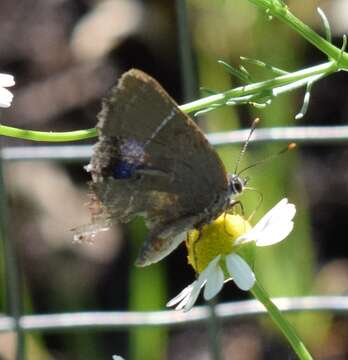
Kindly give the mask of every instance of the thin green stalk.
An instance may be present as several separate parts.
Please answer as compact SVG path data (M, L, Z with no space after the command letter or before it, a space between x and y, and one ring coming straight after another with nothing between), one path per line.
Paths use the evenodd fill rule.
M263 288L256 282L253 288L250 290L254 297L263 304L272 320L286 337L295 352L301 360L313 360L313 358L303 343L297 335L294 329L271 300Z
M308 41L329 57L335 59L337 62L339 59L339 67L345 70L348 70L348 54L344 52L342 54L341 50L329 42L318 34L294 15L290 11L287 6L278 1L266 0L247 0L250 2L266 11L271 15L279 19L285 23L292 28Z
M249 103L251 99L256 101L257 97L274 96L282 92L289 92L302 86L306 86L308 82L312 81L314 76L319 75L323 77L338 71L337 64L333 60L325 63L276 77L272 79L242 86L214 95L197 100L184 105L180 106L181 110L187 113L195 112L212 107L226 105L227 101L232 101L238 99L237 103ZM1 125L0 126L0 135L28 140L54 142L66 142L82 140L98 136L95 128L90 129L66 132L46 132L27 130ZM245 97L245 101L239 101L241 97ZM283 90L277 93L278 88L283 88Z
M267 80L244 86L242 86L214 95L189 103L180 107L182 111L189 113L198 111L209 107L213 105L226 103L229 100L233 100L233 98L249 95L257 94L261 96L264 92L269 92L276 88L293 83L295 83L299 80L305 79L312 80L313 75L321 75L326 76L338 70L334 61L330 61L325 63L305 69L300 70L295 72L273 78L274 79ZM302 87L306 82L301 84ZM289 91L294 89L292 87Z
M51 132L35 131L16 128L3 125L0 125L0 135L22 139L27 140L37 141L58 142L66 142L83 140L97 136L97 132L96 128L75 131L63 132Z
M221 325L218 317L216 313L216 307L217 303L216 298L208 302L209 313L209 317L207 323L207 327L209 338L210 350L212 360L222 360L221 345Z
M197 75L195 69L195 61L192 44L191 37L191 33L189 24L187 4L187 0L176 0L177 29L178 35L178 41L179 53L181 69L181 82L183 89L183 99L186 101L194 99L199 95L198 88L199 88L198 84Z

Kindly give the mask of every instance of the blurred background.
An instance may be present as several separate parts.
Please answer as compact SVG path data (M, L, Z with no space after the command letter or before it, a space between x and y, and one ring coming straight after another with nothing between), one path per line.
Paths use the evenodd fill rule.
M256 58L289 71L293 71L326 61L326 57L278 20L270 21L265 14L246 0L146 0L1 0L0 5L0 72L14 74L16 81L13 106L1 113L1 124L27 129L47 131L68 131L95 127L101 99L124 71L136 67L155 77L180 104L199 99L199 86L221 91L240 85L217 61L223 60L235 66L240 64L239 56ZM146 232L141 218L124 227L116 226L109 232L100 234L92 244L72 244L71 228L89 221L87 190L88 175L83 169L87 161L3 161L5 185L1 195L8 203L7 236L15 246L18 257L24 314L42 314L100 310L163 310L167 301L194 280L194 271L187 266L185 247L181 247L162 262L145 269L136 269L133 264ZM259 251L257 255L256 274L271 296L343 294L348 290L348 251L345 226L348 209L348 146L328 144L303 144L296 150L249 171L250 184L262 193L264 199L254 221L285 195L298 207L295 230L285 243ZM211 359L207 326L196 325L171 329L165 327L100 331L88 330L27 334L26 339L27 359L110 359L114 353L133 360L148 359ZM293 120L302 105L304 90L279 97L265 111L249 107L223 108L196 119L207 133L249 127L255 116L262 117L260 127L310 125L345 125L348 119L347 74L339 73L320 81L313 89L308 113L301 122ZM282 338L266 318L222 322L220 334L221 348L224 360L296 359ZM289 317L316 359L348 359L348 323L342 316L306 313ZM318 6L324 9L332 26L335 44L340 47L343 34L348 32L348 2L344 0L293 0L287 2L291 10L303 21L322 34L323 29L316 11ZM279 144L251 144L242 162L245 166L276 152L285 145ZM15 334L0 332L0 359L15 359ZM229 171L233 169L240 146L223 146L218 150ZM229 285L221 293L220 302L247 299L248 295ZM9 305L6 299L4 260L1 256L1 310L6 313ZM258 196L246 193L241 199L248 215L257 207ZM45 145L2 137L1 147ZM264 79L270 74L251 67L256 79ZM77 143L94 144L96 139ZM189 53L184 42L193 45Z

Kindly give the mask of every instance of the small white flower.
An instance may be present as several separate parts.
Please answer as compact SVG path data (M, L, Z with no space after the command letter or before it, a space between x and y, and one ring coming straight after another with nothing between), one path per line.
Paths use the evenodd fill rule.
M235 244L244 244L250 242L255 241L256 245L261 247L275 244L285 239L292 230L294 225L292 220L296 212L295 204L290 204L286 198L284 198L261 218L259 222L249 231L236 240Z
M232 279L239 288L246 291L251 289L255 283L255 275L246 261L233 251L225 256L220 255L216 256L200 274L197 280L184 289L180 294L167 303L167 307L176 306L176 309L187 311L191 309L196 301L202 288L204 287L204 299L209 300L216 296L223 287L224 282ZM252 228L244 234L238 237L234 243L235 247L248 243L253 242L258 246L268 246L279 242L285 239L293 229L293 218L296 212L294 204L289 204L287 199L283 199L275 206ZM222 266L223 261L230 277L226 281Z
M15 85L14 77L11 75L5 74L1 74L0 72L0 107L6 108L11 106L13 95L10 91L5 88L13 86Z

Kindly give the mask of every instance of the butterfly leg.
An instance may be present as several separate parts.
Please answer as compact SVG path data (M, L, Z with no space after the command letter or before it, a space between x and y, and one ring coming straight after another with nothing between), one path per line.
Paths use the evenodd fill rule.
M243 217L245 213L243 205L240 200L233 200L228 207L225 213L224 214L224 229L226 233L226 234L231 235L228 230L226 226L226 214L232 214L232 215L236 214L235 210L238 205L240 207L240 211Z
M243 216L244 216L245 213L243 205L241 201L237 200L232 200L228 207L226 211L228 213L234 214L236 212L234 211L237 206L239 206L240 207L240 211Z

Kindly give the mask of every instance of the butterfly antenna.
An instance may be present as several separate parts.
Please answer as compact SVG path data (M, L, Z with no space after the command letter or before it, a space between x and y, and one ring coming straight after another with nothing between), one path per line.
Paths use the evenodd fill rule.
M287 152L296 148L297 147L296 143L291 143L286 146L286 147L282 149L278 152L267 157L255 163L248 166L242 170L238 173L238 176L244 172L260 164L267 162L272 159Z
M234 174L237 174L238 168L240 164L242 158L244 154L245 153L249 143L252 135L257 126L260 121L260 119L256 117L252 124L247 138L241 150L238 158L236 164Z

